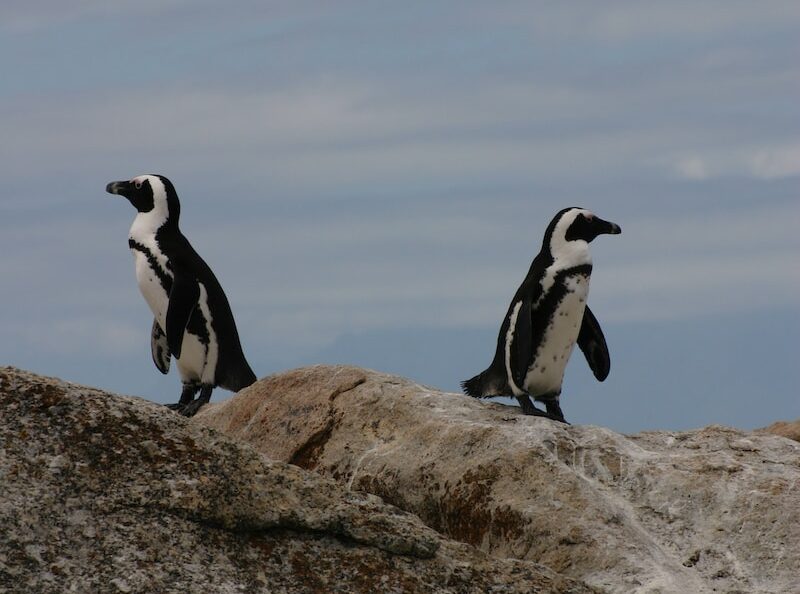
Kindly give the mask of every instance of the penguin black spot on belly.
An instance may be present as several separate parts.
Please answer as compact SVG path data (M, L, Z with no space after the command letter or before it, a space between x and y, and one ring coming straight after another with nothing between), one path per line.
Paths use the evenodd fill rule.
M145 255L149 266L155 273L161 286L168 296L171 291L173 282L171 277L163 270L155 256L148 247L132 239L129 239L129 247L134 250L138 251ZM197 307L191 316L187 325L187 330L198 338L199 342L204 345L209 345L210 338L202 311Z
M170 293L172 286L172 279L162 268L159 264L157 259L148 247L132 239L129 239L129 245L130 249L138 251L145 255L149 268L154 271L162 287L167 294Z

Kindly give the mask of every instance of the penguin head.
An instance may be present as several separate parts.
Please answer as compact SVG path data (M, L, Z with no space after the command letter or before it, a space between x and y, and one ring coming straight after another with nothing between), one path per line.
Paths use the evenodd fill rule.
M152 213L176 224L180 213L180 206L176 192L170 180L160 175L140 175L128 181L119 181L108 183L105 190L109 193L124 196L136 208L139 213Z
M571 253L588 249L588 244L600 234L621 234L621 229L619 225L599 218L590 211L582 208L571 207L561 210L552 220L545 234L544 247L549 249L554 258Z
M601 219L588 210L575 207L562 210L566 230L564 235L565 241L572 241L581 240L590 242L599 235L604 234L620 234L621 230L620 226L614 223Z

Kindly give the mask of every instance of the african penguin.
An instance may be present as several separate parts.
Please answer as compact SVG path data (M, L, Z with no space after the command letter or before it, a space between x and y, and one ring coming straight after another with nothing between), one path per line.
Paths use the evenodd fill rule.
M603 382L610 372L610 360L607 345L599 324L586 303L592 267L588 244L600 234L620 234L619 225L600 219L586 209L567 208L558 212L546 229L541 250L534 259L527 275L514 296L500 329L494 360L485 371L461 384L466 394L479 398L503 395L515 395L525 414L548 417L566 423L559 402L565 367L576 342L584 354L596 378ZM529 396L545 404L547 412L541 411L531 403Z
M209 401L213 387L220 386L232 391L237 391L253 383L256 378L243 353L234 319L227 299L216 277L179 229L180 204L173 184L165 177L158 175L141 175L130 180L108 183L106 192L126 197L138 211L130 229L128 243L134 257L137 283L154 316L151 334L151 349L154 364L164 375L169 371L171 355L175 358L183 385L179 403L169 406L186 416L193 416L201 406Z

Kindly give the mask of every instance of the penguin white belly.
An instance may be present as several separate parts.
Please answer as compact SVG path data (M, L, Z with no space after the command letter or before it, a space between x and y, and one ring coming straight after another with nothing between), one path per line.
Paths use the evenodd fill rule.
M215 377L218 357L218 342L216 334L212 324L212 317L208 302L206 287L201 283L199 283L200 293L198 304L201 313L208 338L208 343L203 346L204 350L203 366L200 379L202 383L207 384L216 385ZM185 345L186 339L183 340Z
M137 250L132 250L135 262L135 268L137 283L142 294L162 329L165 329L165 321L169 298L153 268L151 267L145 254Z
M212 339L213 351L200 341L199 337L187 331L184 334L181 349L181 358L176 360L179 372L183 382L195 382L199 381L213 383L217 357L216 337L212 334L208 320L205 288L201 285L201 310L204 315L204 321ZM166 314L169 301L169 297L144 253L137 250L132 250L134 257L137 283L141 292L162 329L166 330Z
M202 343L196 335L187 332L184 333L181 350L181 357L176 361L181 378L185 382L204 382L204 370L206 369L207 351L206 345Z
M566 366L580 331L589 290L589 275L573 275L564 280L567 292L550 319L541 342L525 377L524 389L533 396L560 393Z

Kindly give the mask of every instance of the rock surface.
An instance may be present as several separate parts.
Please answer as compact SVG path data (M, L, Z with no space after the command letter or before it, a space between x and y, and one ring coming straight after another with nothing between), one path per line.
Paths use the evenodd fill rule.
M376 496L348 491L335 482L284 463L270 461L249 446L188 421L164 408L139 399L122 397L9 368L0 370L0 592L154 593L363 592L588 592L592 589L531 562L494 559L468 545L445 539L413 516L383 502Z
M567 426L539 418L522 416L516 409L430 389L400 378L350 367L314 366L263 379L227 401L205 407L192 422L210 426L252 444L268 456L321 472L355 491L367 491L418 515L436 531L475 545L497 557L532 560L610 592L800 592L800 444L779 437L753 434L717 426L686 432L649 432L627 437L595 426Z
M778 421L764 428L756 430L756 433L766 433L780 436L800 442L800 419L790 422Z

